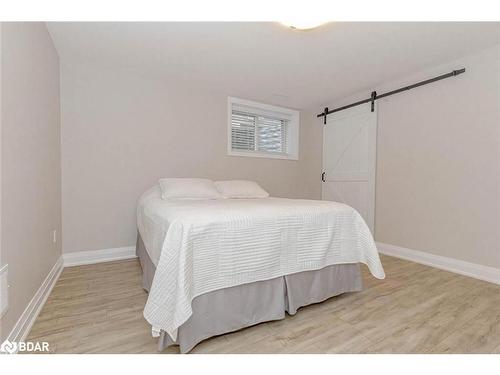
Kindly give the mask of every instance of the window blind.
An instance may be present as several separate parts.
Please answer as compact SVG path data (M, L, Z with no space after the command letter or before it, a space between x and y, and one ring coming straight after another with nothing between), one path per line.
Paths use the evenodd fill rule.
M231 122L231 146L233 150L238 151L280 154L287 154L287 129L289 120L287 119L232 109Z

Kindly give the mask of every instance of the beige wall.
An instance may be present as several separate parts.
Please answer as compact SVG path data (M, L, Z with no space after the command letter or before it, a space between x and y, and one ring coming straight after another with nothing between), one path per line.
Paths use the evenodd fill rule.
M398 81L382 85L375 89L380 93L463 67L467 69L466 74L384 99L379 101L376 200L376 239L381 242L494 267L500 266L500 47L495 47L467 57L433 68ZM340 105L369 96L371 87L364 91L336 103Z
M52 241L52 231L56 229L59 237L61 232L60 123L59 84L59 67L58 56L44 23L4 23L2 27L1 94L1 122L2 128L1 153L1 227L1 262L9 264L10 308L1 321L2 340L8 334L61 254L61 242L60 237L55 245Z
M101 249L134 245L136 238L135 209L138 196L162 177L203 177L215 179L251 179L257 181L274 196L291 197L317 197L319 185L311 185L309 180L316 158L320 127L312 131L306 124L301 124L299 161L226 156L227 100L228 93L199 91L195 84L191 87L170 87L168 82L157 82L126 73L102 69L93 69L63 62L61 79L62 117L62 166L63 252ZM319 179L320 165L316 165L317 173L312 177Z

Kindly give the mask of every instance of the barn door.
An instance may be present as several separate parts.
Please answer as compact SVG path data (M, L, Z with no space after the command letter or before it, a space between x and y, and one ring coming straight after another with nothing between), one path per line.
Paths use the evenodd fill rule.
M324 127L323 140L323 178L322 199L345 203L356 209L364 219L373 235L374 231L375 209L376 148L377 120L376 110L371 112L370 103L328 115L327 123Z

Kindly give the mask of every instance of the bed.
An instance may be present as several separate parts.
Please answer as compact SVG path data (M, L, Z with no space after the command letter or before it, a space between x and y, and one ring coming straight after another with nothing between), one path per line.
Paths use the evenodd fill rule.
M266 321L283 319L286 313L295 314L301 306L319 302L339 294L362 290L362 282L359 263L365 263L374 277L381 279L385 276L373 239L365 223L358 213L349 206L335 202L278 198L166 200L162 198L160 187L156 185L141 196L137 210L137 252L143 271L143 286L149 293L144 312L145 319L151 324L153 337L158 337L158 347L160 351L171 345L178 345L182 353L188 352L198 343L210 337L234 331Z

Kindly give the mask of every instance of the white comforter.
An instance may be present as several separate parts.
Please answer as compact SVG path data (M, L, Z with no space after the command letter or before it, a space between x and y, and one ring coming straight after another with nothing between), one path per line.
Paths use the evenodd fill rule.
M385 276L371 233L360 215L352 208L343 204L325 201L285 199L281 198L204 200L162 200L157 186L141 196L138 207L138 228L150 256L157 268L143 315L153 327L153 336L157 336L163 330L176 340L177 330L192 314L191 303L196 296L215 290L272 278L303 271L320 269L333 264L365 262L373 276L382 280Z

